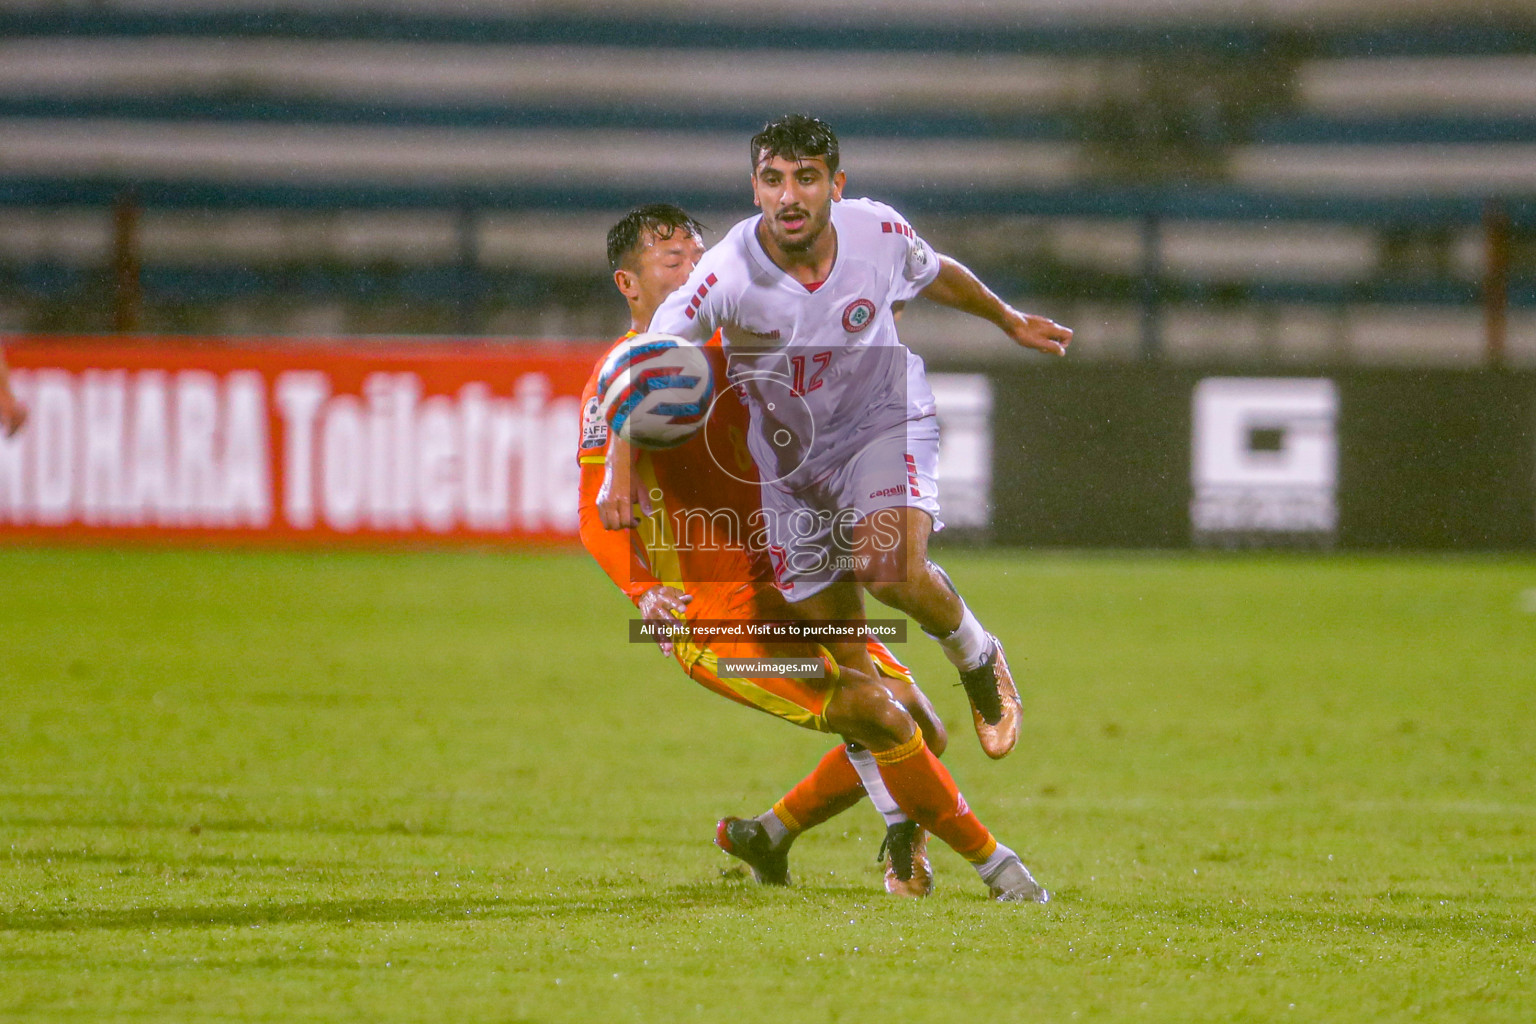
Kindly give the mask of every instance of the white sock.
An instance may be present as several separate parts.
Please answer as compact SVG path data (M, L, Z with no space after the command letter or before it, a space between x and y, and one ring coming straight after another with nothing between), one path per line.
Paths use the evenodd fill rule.
M974 865L982 880L989 885L993 883L1008 861L1018 859L1014 851L999 843L992 855L983 862Z
M961 671L966 671L977 667L984 663L991 652L991 641L988 634L967 606L963 606L963 612L960 624L954 631L946 636L934 637L941 645L948 659Z
M789 830L774 811L770 810L756 817L756 821L762 826L770 841L771 845L775 848L779 847L789 836Z
M865 748L849 746L848 757L858 773L860 778L871 801L882 816L888 826L905 822L909 819L891 796L879 772L877 763L872 752Z

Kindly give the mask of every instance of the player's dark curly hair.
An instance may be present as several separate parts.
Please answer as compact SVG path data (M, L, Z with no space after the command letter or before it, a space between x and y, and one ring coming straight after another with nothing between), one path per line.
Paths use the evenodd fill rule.
M829 175L838 171L840 155L838 138L831 127L817 118L802 114L788 114L768 123L752 138L750 155L754 172L764 158L779 157L793 161L818 158L825 162Z
M616 271L622 266L634 269L633 260L645 235L649 234L659 239L670 239L678 229L702 237L704 226L679 207L668 203L651 203L632 209L611 228L607 235L607 255L611 269Z

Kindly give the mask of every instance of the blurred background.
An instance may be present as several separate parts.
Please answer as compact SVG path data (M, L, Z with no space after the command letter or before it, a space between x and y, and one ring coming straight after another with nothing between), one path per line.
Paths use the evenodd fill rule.
M793 109L818 114L840 130L850 193L890 201L937 247L968 263L1009 300L1075 327L1071 372L1042 379L1039 359L1011 349L983 324L921 304L902 322L905 340L935 367L989 374L989 388L956 387L983 420L1012 372L1039 383L1028 404L1056 409L1051 422L1010 407L972 458L1009 476L993 499L1024 492L1030 504L983 517L1005 540L1180 545L1199 533L1196 390L1210 373L1321 375L1327 387L1294 400L1338 429L1335 457L1312 478L1395 472L1356 490L1396 501L1332 521L1326 542L1523 546L1536 540L1533 389L1519 371L1536 366L1536 15L1528 0L1368 3L1355 0L901 0L620 3L607 0L285 0L12 0L0 5L0 329L11 333L472 337L598 342L627 325L603 257L604 230L630 205L663 198L689 207L718 235L750 211L746 138L768 118ZM1122 507L1089 532L1006 524L1065 518L1084 501L1084 480L1162 490L1157 508ZM1240 427L1250 470L1300 456L1279 420ZM1079 446L1052 480L1021 476L1040 460L1025 439L1050 435ZM1394 372L1450 372L1410 385ZM1403 444L1388 454L1375 431L1390 430Z
M603 261L603 231L631 203L661 198L683 202L719 233L748 211L746 139L769 116L795 109L819 114L841 131L851 192L892 201L939 247L970 263L1008 296L1078 327L1077 358L1482 365L1536 363L1536 15L1524 0L1380 4L1340 0L1076 0L896 0L627 3L388 0L97 0L9 1L0 7L0 322L9 331L489 334L524 337L605 338L624 325ZM972 344L1003 358L992 338L919 312L906 328L914 348Z

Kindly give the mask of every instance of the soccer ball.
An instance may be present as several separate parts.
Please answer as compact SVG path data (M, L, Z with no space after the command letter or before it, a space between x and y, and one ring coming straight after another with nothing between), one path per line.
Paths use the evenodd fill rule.
M713 374L703 347L681 338L661 333L641 333L625 340L607 356L599 373L597 391L601 397L600 410L612 430L628 442L649 449L667 449L683 444L703 427L713 393Z

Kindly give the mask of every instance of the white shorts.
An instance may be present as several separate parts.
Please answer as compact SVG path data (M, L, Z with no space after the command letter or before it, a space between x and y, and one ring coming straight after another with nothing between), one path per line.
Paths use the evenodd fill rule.
M935 532L943 527L937 498L938 420L931 415L903 423L879 435L823 479L792 492L770 483L762 486L767 544L776 582L788 601L794 602L813 596L835 581L851 576L866 553L854 550L853 526L882 508L916 507L930 514ZM898 540L889 530L875 530L875 543L883 537Z

